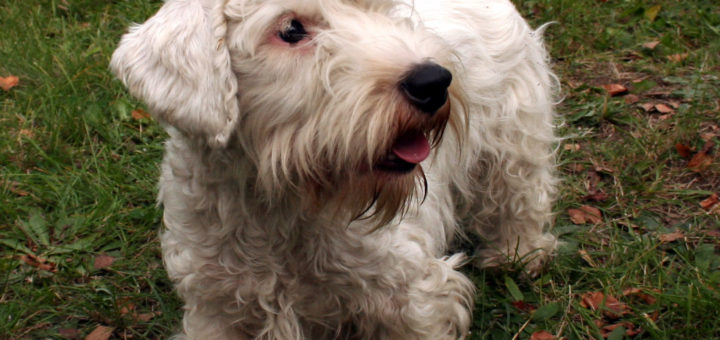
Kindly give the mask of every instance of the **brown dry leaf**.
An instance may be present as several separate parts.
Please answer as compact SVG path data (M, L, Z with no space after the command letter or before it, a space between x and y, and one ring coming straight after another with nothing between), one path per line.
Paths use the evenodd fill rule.
M34 134L32 130L28 129L21 129L18 134L19 136L23 136L29 138L33 138L34 136Z
M688 163L687 167L694 172L701 172L711 165L714 158L704 151L700 152L696 153Z
M95 257L94 262L94 269L98 270L101 269L111 266L114 262L115 258L111 256L107 255L99 255Z
M147 322L153 319L154 317L159 316L162 314L161 312L157 311L158 312L144 313L138 314L134 316L134 318L136 321Z
M660 43L660 41L652 41L642 44L642 47L652 50L656 48Z
M585 249L579 249L578 252L582 259L586 261L591 267L597 267L596 263L595 263Z
M710 231L706 231L703 233L707 236L716 238L720 238L720 231L714 230L708 230Z
M19 78L16 76L11 75L7 77L0 77L0 86L4 91L8 91L19 84Z
M57 270L56 264L48 261L48 260L41 258L31 254L27 255L23 255L19 258L25 263L38 269L55 273Z
M667 105L660 103L662 104L657 104L653 107L659 112L665 114L670 113L674 113L674 109Z
M642 332L642 328L640 328L628 321L623 321L618 323L610 325L607 325L601 328L601 334L603 338L607 338L615 329L621 326L625 328L625 335L631 337L639 334Z
M63 338L68 339L77 339L81 338L80 331L77 329L62 328L58 330L58 334L62 336Z
M537 309L537 307L524 301L518 300L519 301L515 301L511 302L512 305L519 310L525 312L529 313Z
M666 121L672 118L674 114L672 113L668 113L670 114L665 114L658 117L660 120L665 121Z
M136 120L148 119L151 117L149 113L140 108L137 109L132 111L131 114L132 118Z
M640 101L640 97L636 95L632 94L629 94L624 97L624 100L627 105L632 105Z
M611 96L617 96L625 93L629 90L626 87L620 84L605 84L600 86L605 89Z
M541 330L535 332L531 335L530 340L553 340L557 339L554 335L545 330Z
M717 193L713 193L711 196L704 200L700 202L701 207L705 210L709 210L718 203L720 202L720 200Z
M579 151L581 148L580 144L566 144L563 146L564 150L569 151Z
M107 340L111 337L114 330L115 329L111 327L101 326L97 326L92 332L85 337L85 340Z
M589 292L581 295L581 306L595 310L603 309L603 315L610 319L616 319L628 313L628 306L612 296L607 296L601 292Z
M686 145L681 143L677 143L675 147L679 155L684 158L689 158L694 153L693 149Z
M666 243L673 242L684 237L684 233L681 231L675 231L675 232L663 234L659 235L658 238L660 241Z
M653 103L643 103L638 106L641 108L646 112L650 112L655 108L655 104Z
M644 292L642 289L638 288L628 288L623 291L623 296L634 296L639 298L646 303L646 304L651 305L656 303L656 298Z
M602 222L602 214L600 210L594 207L585 205L577 209L569 209L568 213L572 222L575 224L584 224L589 223L596 224Z
M677 54L669 55L667 56L668 60L669 60L673 62L681 62L687 58L688 57L688 53L681 53Z
M601 190L597 190L585 196L584 199L588 201L599 202L603 202L607 200L609 196L608 195L608 194Z

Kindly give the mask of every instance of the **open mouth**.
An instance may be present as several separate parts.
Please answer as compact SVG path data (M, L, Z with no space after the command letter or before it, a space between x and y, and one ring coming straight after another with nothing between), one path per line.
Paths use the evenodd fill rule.
M412 131L402 135L396 139L390 151L386 157L378 162L375 166L379 170L398 173L407 173L413 170L417 165L428 157L430 153L430 144L425 134L419 131Z

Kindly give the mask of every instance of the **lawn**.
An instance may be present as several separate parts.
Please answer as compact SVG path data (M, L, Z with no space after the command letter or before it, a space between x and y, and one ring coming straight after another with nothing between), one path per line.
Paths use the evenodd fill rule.
M558 256L539 277L529 278L513 270L465 268L479 287L471 339L602 339L720 339L720 204L716 204L720 188L720 8L714 0L672 1L520 0L515 3L535 27L554 20L544 35L562 86L558 108L558 133L565 137L558 147L559 173L563 179L554 230L564 242ZM8 0L0 4L0 84L18 78L18 85L0 92L0 339L78 339L105 331L120 339L163 338L177 328L182 309L162 268L157 237L161 214L154 201L164 133L109 73L107 64L120 36L131 22L141 22L159 8L161 1L129 0Z

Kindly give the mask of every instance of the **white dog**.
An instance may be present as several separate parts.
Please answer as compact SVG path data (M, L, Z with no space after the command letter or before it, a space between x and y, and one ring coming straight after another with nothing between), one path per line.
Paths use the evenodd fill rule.
M167 128L170 135L162 167L159 200L164 207L164 230L161 237L165 266L185 304L182 338L196 339L458 339L468 334L475 287L457 268L466 261L462 254L447 255L451 241L468 229L485 240L476 253L482 266L521 259L533 273L556 248L556 239L545 230L551 222L551 206L555 190L553 143L553 78L539 32L530 29L509 0L168 0L156 15L124 36L112 59L112 70Z

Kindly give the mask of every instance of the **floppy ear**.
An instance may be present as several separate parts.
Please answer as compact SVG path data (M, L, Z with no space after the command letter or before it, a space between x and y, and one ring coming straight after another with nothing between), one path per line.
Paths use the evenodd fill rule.
M236 97L238 87L236 78L232 71L229 52L224 40L227 28L223 11L225 0L168 0L156 14L141 25L135 25L123 37L112 57L111 68L115 75L123 81L132 95L144 101L155 118L178 129L189 136L204 137L211 146L225 146L238 120L239 109Z

